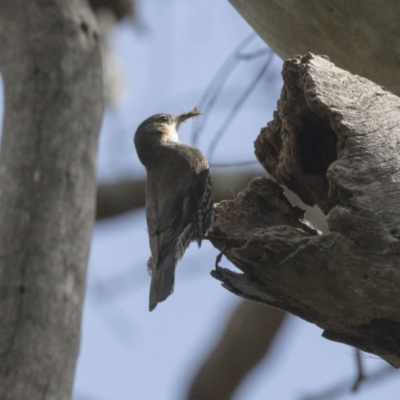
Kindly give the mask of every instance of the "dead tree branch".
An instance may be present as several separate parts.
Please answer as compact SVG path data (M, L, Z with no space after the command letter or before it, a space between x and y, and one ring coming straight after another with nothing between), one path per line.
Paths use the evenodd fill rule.
M236 294L281 308L320 326L324 337L350 345L379 356L396 366L400 366L400 325L398 288L400 284L400 213L398 204L400 197L400 99L376 84L340 69L324 58L309 54L303 57L295 57L285 62L283 70L284 86L274 119L261 132L255 144L257 158L278 183L287 185L308 205L316 204L327 214L330 233L319 234L303 220L301 212L290 204L277 184L269 180L261 178L256 179L233 200L221 202L216 208L212 232L214 245L220 249L225 247L226 256L244 273L240 274L223 269L213 272L213 276L222 281L224 286Z

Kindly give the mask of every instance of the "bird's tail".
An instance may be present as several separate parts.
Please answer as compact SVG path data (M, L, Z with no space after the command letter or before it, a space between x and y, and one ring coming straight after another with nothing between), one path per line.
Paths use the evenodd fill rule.
M154 310L158 303L163 301L173 292L174 286L174 277L175 269L177 262L176 258L174 254L170 254L162 260L159 260L158 265L154 265L152 273L150 289L149 308L150 311Z

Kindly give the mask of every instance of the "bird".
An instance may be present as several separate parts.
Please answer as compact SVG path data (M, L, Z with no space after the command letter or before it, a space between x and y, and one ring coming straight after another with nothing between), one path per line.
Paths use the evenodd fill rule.
M148 118L139 125L134 136L134 143L139 160L144 166L147 172L146 193L146 220L151 254L147 263L147 267L151 278L149 298L149 310L153 311L159 302L166 300L172 293L174 289L175 269L191 242L196 241L199 247L211 224L214 198L213 193L213 186L208 163L201 151L184 143L179 140L178 133L181 123L190 118L200 115L199 109L195 108L178 116L162 113L156 114Z

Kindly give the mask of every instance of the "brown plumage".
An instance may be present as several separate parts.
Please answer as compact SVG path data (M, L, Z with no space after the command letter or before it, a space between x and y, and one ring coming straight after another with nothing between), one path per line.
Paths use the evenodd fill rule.
M213 203L213 189L207 161L201 152L197 149L180 142L177 134L180 124L187 119L200 113L196 109L176 117L168 114L157 114L150 117L140 124L135 134L134 141L138 157L147 170L146 208L146 215L151 255L148 262L148 269L152 276L151 280L149 310L153 310L159 302L163 301L173 292L175 267L192 241L196 241L199 246L211 223Z

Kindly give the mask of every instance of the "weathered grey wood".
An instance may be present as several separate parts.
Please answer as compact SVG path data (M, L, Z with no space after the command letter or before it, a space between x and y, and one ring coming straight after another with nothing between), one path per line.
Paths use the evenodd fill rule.
M398 294L400 277L400 99L372 82L340 69L324 58L311 55L295 57L285 62L283 69L284 86L273 120L261 132L255 144L257 158L278 183L287 185L309 205L318 204L327 215L330 233L320 235L305 225L297 209L291 210L275 182L260 178L255 180L233 200L221 202L216 208L212 234L226 239L214 239L214 244L221 249L226 245L225 254L244 274L239 274L222 269L212 272L230 290L237 294L287 310L323 328L325 337L352 345L380 356L395 366L400 366L400 298Z
M103 109L103 95L101 61L95 21L85 2L77 0L0 0L0 68L5 88L5 110L0 158L0 396L2 400L43 399L66 400L70 397L79 345L81 312L91 232L95 209L95 159L98 135Z
M400 13L400 2L396 0L373 1L369 0L353 0L349 1L331 0L229 0L232 4L271 48L283 59L299 54L310 52L318 54L326 54L337 65L345 69L368 78L377 83L383 85L396 94L400 96L400 74L399 70L400 56L400 25L397 20Z

